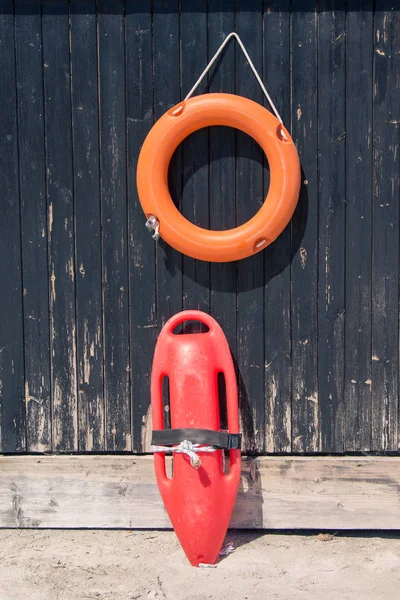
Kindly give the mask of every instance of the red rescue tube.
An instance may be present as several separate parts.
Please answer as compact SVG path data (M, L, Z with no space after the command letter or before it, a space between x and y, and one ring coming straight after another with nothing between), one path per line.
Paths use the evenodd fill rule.
M185 311L176 315L167 322L160 335L155 350L151 382L153 430L164 430L164 419L162 397L162 380L167 375L169 379L171 429L190 428L220 431L220 419L218 385L218 373L224 373L226 385L228 427L229 433L239 433L238 401L236 377L229 347L222 329L212 317L200 311ZM197 470L191 465L189 457L184 454L173 454L173 479L167 478L164 453L154 453L155 469L158 486L167 511L178 538L191 564L196 567L201 563L214 564L218 557L230 520L239 484L241 455L239 450L230 450L230 470L228 474L223 473L223 449L208 453L198 453L202 464ZM174 334L174 329L181 323L190 320L203 322L209 329L207 333Z

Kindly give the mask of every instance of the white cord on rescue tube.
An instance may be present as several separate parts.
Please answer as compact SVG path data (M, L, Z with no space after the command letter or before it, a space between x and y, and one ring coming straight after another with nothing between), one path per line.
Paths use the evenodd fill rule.
M257 80L275 115L282 125L284 124L279 113L265 87L263 82L256 69L246 49L239 36L235 32L231 32L225 39L204 70L192 88L186 96L184 100L186 101L192 96L196 89L217 59L220 54L231 38L235 38L243 52ZM282 128L281 130L281 135L286 142L289 139ZM183 107L179 107L176 111L184 109Z
M215 452L216 448L212 446L201 446L198 444L192 444L189 440L184 440L177 446L170 447L166 446L152 446L151 448L153 452L162 452L166 453L170 452L175 453L181 453L185 454L189 456L191 465L197 469L201 466L201 460L197 453L200 452Z

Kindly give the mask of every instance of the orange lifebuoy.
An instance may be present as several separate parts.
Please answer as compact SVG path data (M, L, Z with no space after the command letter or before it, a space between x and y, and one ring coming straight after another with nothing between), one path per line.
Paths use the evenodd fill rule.
M222 93L199 95L182 102L166 112L155 124L146 138L140 153L137 170L137 184L140 201L147 218L155 216L159 223L159 233L165 241L179 251L194 258L215 262L226 262L244 258L260 251L277 238L289 222L298 201L300 182L300 165L297 151L289 134L277 118L262 106L244 97ZM223 231L212 231L201 228L188 221L177 209L170 195L168 184L168 169L171 158L178 145L189 135L199 129L215 125L229 126L243 131L255 139L266 154L270 169L270 186L265 202L253 218L237 228Z

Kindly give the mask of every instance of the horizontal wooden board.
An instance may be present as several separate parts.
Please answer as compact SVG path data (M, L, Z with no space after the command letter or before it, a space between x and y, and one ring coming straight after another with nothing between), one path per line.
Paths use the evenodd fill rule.
M231 523L231 528L278 529L400 529L400 506L398 499L400 484L400 457L248 457L243 459L241 483ZM102 455L44 456L0 456L0 526L14 528L169 528L170 524L157 489L151 456Z

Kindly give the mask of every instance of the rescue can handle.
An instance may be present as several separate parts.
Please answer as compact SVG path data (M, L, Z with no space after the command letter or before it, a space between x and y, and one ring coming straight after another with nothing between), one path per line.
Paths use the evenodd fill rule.
M195 310L186 310L178 313L168 320L164 328L162 333L169 334L171 335L177 326L187 321L194 321L199 322L207 326L210 332L214 331L216 327L220 329L220 328L217 322L209 315L201 311ZM197 335L195 334L189 334L192 335Z

